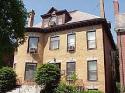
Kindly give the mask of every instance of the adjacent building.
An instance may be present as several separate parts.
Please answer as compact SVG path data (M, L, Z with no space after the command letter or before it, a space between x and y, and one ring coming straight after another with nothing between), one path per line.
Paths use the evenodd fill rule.
M110 29L110 23L108 23L106 19L100 17L76 10L72 11L62 10L58 10L52 7L46 14L41 15L43 21L36 25L33 25L34 15L34 11L30 12L28 27L27 26L25 35L26 39L26 42L17 49L17 52L15 52L14 61L14 67L17 74L19 80L23 83L29 82L33 82L34 78L34 70L35 72L37 66L41 64L50 63L56 64L60 69L61 71L61 76L64 77L65 81L70 82L72 81L71 77L73 73L76 73L77 77L77 82L78 86L82 86L85 89L96 90L100 90L104 92L105 93L113 93L113 87L114 83L113 78L113 64L114 64L111 57L111 52L115 50L115 45Z
M119 13L119 4L118 0L115 0L114 3L114 7L115 17L115 21L116 27L115 25L115 30L117 33L117 44L119 52L119 60L120 68L119 66L120 70L120 81L122 86L125 86L125 13Z

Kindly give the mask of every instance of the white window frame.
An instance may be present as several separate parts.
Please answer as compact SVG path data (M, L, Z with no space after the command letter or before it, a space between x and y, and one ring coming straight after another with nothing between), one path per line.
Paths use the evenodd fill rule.
M87 31L87 46L88 50L95 49L97 48L97 46L96 42L97 44L96 39L96 30L90 30L92 31ZM95 34L93 39L90 39L92 38L88 36L90 35L88 34L93 33ZM92 46L91 43L94 44L92 48Z
M55 50L59 49L60 39L60 37L58 36L54 36L50 37L50 44L49 49L51 50ZM56 42L57 43L57 47L53 47L55 46L53 44ZM55 38L59 38L56 40L51 40Z

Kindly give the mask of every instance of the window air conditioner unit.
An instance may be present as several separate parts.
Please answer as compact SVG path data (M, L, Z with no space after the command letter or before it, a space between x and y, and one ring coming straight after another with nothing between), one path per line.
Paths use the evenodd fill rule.
M75 47L73 46L69 46L68 49L70 51L74 51L75 49Z
M30 48L29 51L31 53L36 53L37 51L37 49L35 48Z
M52 21L51 20L49 25L52 27L56 25L56 22Z

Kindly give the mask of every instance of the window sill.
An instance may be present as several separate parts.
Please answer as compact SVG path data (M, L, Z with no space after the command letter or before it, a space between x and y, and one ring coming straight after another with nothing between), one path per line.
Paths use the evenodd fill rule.
M87 48L87 50L97 50L97 48Z
M98 80L86 80L89 82L98 82Z
M55 51L60 49L58 48L54 49L48 49L51 51Z

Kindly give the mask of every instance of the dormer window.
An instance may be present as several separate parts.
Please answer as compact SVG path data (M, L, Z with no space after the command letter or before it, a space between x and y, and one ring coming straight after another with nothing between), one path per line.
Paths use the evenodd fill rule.
M49 18L43 20L43 25L44 27L48 27Z
M43 20L43 25L41 25L45 28L48 27L52 27L56 25L61 25L70 21L72 18L70 14L67 10L58 10L53 7L46 13L47 14L41 15L41 16ZM48 20L47 21L47 19L48 19ZM44 22L44 20L45 20L45 21ZM47 24L47 22L48 22L48 23Z
M54 15L50 18L49 25L50 26L55 26L57 23L57 19L56 15Z
M63 20L62 16L58 16L58 25L59 25L63 24Z

